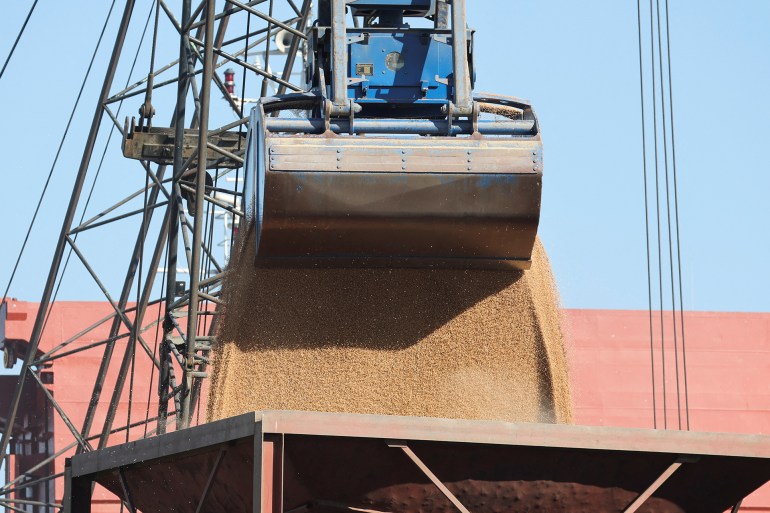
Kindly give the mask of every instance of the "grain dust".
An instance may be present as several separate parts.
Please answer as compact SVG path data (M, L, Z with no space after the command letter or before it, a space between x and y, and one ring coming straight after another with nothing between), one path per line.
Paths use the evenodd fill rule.
M209 421L257 410L297 410L515 421L570 422L571 412L565 351L562 342L558 298L545 251L538 240L533 256L533 268L525 273L494 271L388 269L255 269L253 230L242 230L246 234L232 258L222 294L226 305L220 328L208 410Z

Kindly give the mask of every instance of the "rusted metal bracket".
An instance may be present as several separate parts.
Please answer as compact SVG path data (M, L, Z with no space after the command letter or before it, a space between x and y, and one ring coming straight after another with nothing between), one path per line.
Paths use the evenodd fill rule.
M622 513L634 513L685 463L693 463L698 461L698 458L688 457L679 457L676 461L669 466L632 504Z
M135 118L129 123L127 119L122 146L124 156L131 159L147 161L163 165L173 165L175 134L174 128L150 127L136 126ZM246 145L246 135L235 132L224 132L209 135L207 145L209 149L206 168L210 169L217 168L240 168L243 164L242 156ZM198 130L187 129L184 136L183 159L189 161L188 168L197 168Z
M470 513L469 511L457 498L438 478L427 466L408 446L405 442L400 442L392 441L387 443L388 447L401 449L417 466L431 481L441 492L445 496L449 499L456 508L462 513Z

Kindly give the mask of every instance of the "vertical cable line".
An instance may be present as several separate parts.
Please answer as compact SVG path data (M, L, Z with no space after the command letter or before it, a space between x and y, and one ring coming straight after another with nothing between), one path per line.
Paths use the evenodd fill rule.
M153 353L153 362L157 356L159 345L159 333L163 315L162 305L163 293L161 290L161 297L158 303L158 312L155 324L155 329ZM146 438L148 434L149 416L153 386L148 386L147 403L147 407L144 425L144 429L143 438ZM154 381L155 364L151 365L151 371L150 378L148 382L151 385ZM163 268L161 284L165 283L166 273L166 267ZM166 262L166 257L165 254L160 257L162 262ZM164 253L166 251L164 246Z
M674 115L673 88L671 56L671 47L669 13L669 9L668 0L665 0L666 22L667 58L668 66L669 98L669 109L671 132L672 164L673 170L675 226L677 253L679 292L680 316L680 323L682 346L683 383L684 387L685 411L686 429L690 431L689 397L687 376L686 347L682 282L681 248L680 237L680 230L678 198L677 174L675 140Z
M4 305L7 301L7 296L16 274L20 262L25 250L45 196L47 192L53 174L61 154L62 149L72 124L76 112L79 106L85 86L87 82L100 47L115 5L116 0L112 0L112 2L97 42L70 115L50 169L27 231L2 298L0 305Z
M204 229L202 244L207 244L211 252L213 246L213 237L216 213L216 205L211 202L207 202L205 219L208 221ZM202 395L200 392L201 383L199 379L195 384L193 392L196 400L193 406L196 412L196 425L200 424L201 401ZM212 265L213 260L210 254L204 254L200 272L200 274L208 279L211 275ZM198 318L198 330L206 336L209 336L209 315L205 315ZM219 173L220 169L216 168L214 175L213 189L211 193L213 197L218 187ZM204 357L209 355L203 352ZM201 364L205 366L205 361ZM210 293L210 289L206 290Z
M675 282L671 212L671 201L668 150L668 140L666 122L665 76L663 70L662 36L660 0L656 0L658 48L659 79L661 92L661 102L665 183L668 241L668 245L672 310L672 318L674 353L677 409L678 429L682 429L681 400L679 369L679 359L677 325Z
M129 383L125 442L130 441L131 417L134 389L136 357L136 344L140 334L140 324L143 320L144 310L142 306L142 282L146 234L147 230L147 226L149 174L145 173L144 205L140 229L140 246L138 266L138 270L136 278L136 306L134 311L133 334L127 342L130 346L131 358Z
M154 80L154 74L155 56L159 24L160 0L154 0L155 15L150 66L149 79ZM162 313L162 309L159 305L154 339L151 371L149 383L153 383L155 368L154 362L157 355L159 342L158 336ZM147 408L144 423L144 430L143 437L147 436L152 388L152 386L148 387ZM151 95L152 88L148 86L148 92L144 101L147 103L147 95ZM145 26L145 32L152 13L152 7ZM164 269L161 283L165 283L165 276L166 270ZM163 255L160 260L163 261ZM142 275L140 270L139 276ZM164 219L163 223L167 222ZM162 226L161 230L165 229Z
M26 377L33 363L42 333L42 327L58 273L65 247L68 243L68 234L75 216L76 207L80 198L103 116L103 104L106 100L114 80L116 69L129 25L134 5L134 0L127 0L112 50L110 59L101 88L98 101L91 121L89 133L75 179L70 197L57 242L29 341L29 345L10 406L7 418L7 425L13 425L17 416ZM80 448L90 448L88 442L83 440L65 416L63 418L68 428L76 437ZM8 447L10 431L4 430L0 439L0 454L4 454ZM37 379L36 374L29 374Z
M97 183L100 176L109 146L115 131L116 127L113 125L103 148L99 163L89 190L78 225L82 225L89 206ZM145 38L152 10L152 8L149 14L132 63L124 88L129 86ZM58 294L72 255L73 249L70 247L56 286L51 303L52 306L57 302ZM120 113L125 99L121 99L116 110L116 118ZM49 310L43 328L43 332L45 332L51 313ZM72 240L76 243L80 232L76 232Z
M648 178L647 167L646 130L645 103L642 42L641 7L641 0L637 0L637 24L638 34L639 68L641 111L641 124L643 167L645 212L646 255L647 261L647 276L648 298L649 324L650 353L653 417L653 427L657 430L657 414L655 368L653 315L652 300L652 283L650 241L649 210Z
M4 63L2 69L0 69L0 79L2 78L9 63L23 34L39 0L34 0L34 1L24 21L20 30Z
M662 378L663 400L663 411L664 429L667 429L667 402L666 369L665 344L665 332L663 314L663 275L662 260L660 214L660 201L658 141L657 107L655 61L654 38L654 19L653 0L650 0L650 37L652 78L653 114L653 124L655 167L656 212L657 230L657 246L659 278L660 318L661 340Z
M134 390L136 355L136 345L140 335L141 325L145 312L142 302L142 281L144 264L145 244L148 229L147 225L149 180L149 173L145 173L145 181L142 218L140 228L138 270L136 277L136 304L133 327L133 336L129 338L131 357L129 387L129 395L127 413L127 427L125 439L128 443L131 423L131 414ZM143 41L154 9L155 13L153 36L151 48L150 66L148 74L148 85L144 103L141 109L143 116L147 117L149 125L155 112L146 110L151 108L151 101L154 79L154 72L157 42L160 4L159 0L155 0L151 3L151 7L142 36ZM146 286L150 286L149 276ZM145 434L146 430L147 416L145 422ZM147 414L149 416L149 400ZM154 372L154 364L151 366Z
M251 18L252 14L248 13L247 18L245 47L244 50L244 61L248 62L249 39ZM242 84L240 108L240 118L243 119L244 115L244 100L246 97L246 74L244 69L242 80ZM230 235L230 248L228 248L231 260L236 234L236 216L233 214ZM236 168L235 175L234 189L236 192L233 198L233 207L237 207L237 203L240 172L240 168ZM238 149L242 149L240 147L243 134L244 124L240 124L239 128ZM246 205L245 190L241 195L242 202L241 207L245 213ZM238 221L238 233L240 233L240 221ZM244 161L244 174L246 164ZM242 227L248 229L248 226Z
M264 55L264 66L266 72L271 73L270 68L270 55L272 36L273 27L272 23L268 22L266 43ZM263 79L261 91L261 97L266 97L268 89L268 80L266 76ZM269 15L272 20L273 15L274 0L270 0L269 7Z
M116 127L113 125L103 148L99 163L81 214L78 225L82 224L89 207L95 188L102 171L109 144L114 134ZM131 82L131 78L135 69L142 46L146 36L146 32L151 18L152 10L151 8L148 16L129 71L125 87ZM56 303L59 291L74 249L70 245L66 259L58 278L58 282L50 304L52 305ZM42 331L44 333L53 310L49 308L43 326ZM121 99L115 115L119 115L124 101ZM78 240L79 232L74 235L73 242Z

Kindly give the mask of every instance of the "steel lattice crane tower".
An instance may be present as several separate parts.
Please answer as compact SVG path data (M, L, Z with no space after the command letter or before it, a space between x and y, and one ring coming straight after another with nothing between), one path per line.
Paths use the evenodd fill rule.
M166 433L171 417L177 430L192 424L209 367L221 301L220 294L233 229L222 248L214 242L215 220L228 216L234 229L242 217L258 231L257 265L441 267L528 269L539 217L542 161L539 127L530 104L516 98L492 95L474 96L473 32L466 27L465 0L323 0L319 2L286 0L145 2L126 0L100 92L9 413L8 426L13 425L26 387L40 387L66 426L78 453L110 445L111 434L154 423L151 433ZM41 350L41 338L71 255L114 310L100 322L65 335L53 349ZM82 424L57 401L37 375L42 366L63 358L76 358L84 351L102 351L95 382L82 385L91 392ZM131 422L130 400L125 426L116 426L121 399L132 394L136 359L148 359L158 380L158 415ZM337 165L322 169L294 169L290 163L311 151L322 168L330 154ZM95 159L106 133L105 154L114 184L106 189L97 187L104 159ZM83 348L72 346L79 337L109 325L106 337ZM128 257L123 268L107 241L119 233ZM5 430L0 446L4 455L13 430ZM384 190L393 201L372 208ZM371 162L379 162L376 184L371 183ZM322 191L304 186L322 180L327 184ZM134 36L142 32L132 64ZM143 47L142 21L151 43ZM494 119L480 119L490 111L499 115ZM116 85L127 74L125 86Z
M178 430L194 422L216 327L216 309L230 243L242 215L242 165L249 104L261 97L303 90L300 79L307 28L314 15L312 0L202 1L182 0L178 2L126 0L116 27L111 52L79 164L30 339L0 445L5 455L26 389L40 387L50 405L65 422L73 451L82 452L113 444L128 428L116 424L120 402L131 386L133 368L138 359L148 359L158 380L159 411L151 416L135 415L131 427L151 434L166 432L170 418ZM57 292L70 255L112 308L112 313L97 323L63 334L53 349L42 351L40 344ZM94 383L81 383L88 406L82 424L51 395L39 377L41 368L58 360L80 357L84 351L99 352L100 364ZM32 480L52 480L56 475L40 476L40 471L62 454L52 454L34 468L18 468L17 478L1 490L10 494ZM110 170L120 170L106 189L99 186L102 143ZM126 159L137 133L146 137L138 162ZM108 335L82 348L76 339L107 328ZM128 254L109 254L116 250L102 242L116 237L130 247ZM165 118L166 129L156 129L158 118ZM222 218L230 219L223 237ZM138 38L144 25L148 37ZM136 115L121 120L127 111Z

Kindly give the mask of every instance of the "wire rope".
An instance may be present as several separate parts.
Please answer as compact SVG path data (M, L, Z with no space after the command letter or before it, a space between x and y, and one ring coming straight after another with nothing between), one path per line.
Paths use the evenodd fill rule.
M666 118L665 79L663 68L663 45L662 36L660 0L656 0L659 78L661 95L662 128L663 136L663 152L664 160L667 226L671 297L671 306L674 355L677 414L678 430L682 428L680 381L679 374L679 358L677 324L675 282L671 212L671 202L669 164L668 138Z
M136 356L136 342L140 335L140 322L142 321L144 313L141 306L143 266L144 260L145 239L147 228L147 218L149 195L148 196L149 182L149 174L145 173L144 206L140 231L139 243L140 247L136 284L136 306L133 325L133 337L129 338L127 343L131 345L130 349L131 353L131 361L129 383L129 392L127 409L126 434L125 439L127 443L130 439L131 419L135 378Z
M152 384L154 380L155 367L154 362L157 356L159 345L159 337L161 321L163 314L163 310L161 306L161 302L158 302L158 313L156 321L153 354L153 365L151 365L151 371L149 383ZM149 414L151 402L152 390L152 386L148 386L147 407L144 426L143 437L147 438L147 428L149 424ZM160 283L165 283L166 279L166 274L167 268L164 266L162 274L162 279ZM164 246L163 255L160 257L162 262L166 261L166 250ZM161 299L162 301L164 295L161 291Z
M1 306L7 302L7 296L14 279L34 226L57 164L77 110L79 106L82 95L91 72L105 33L116 2L116 0L112 0L108 13L102 28L83 80L80 87L78 94L56 152L55 157L48 174L42 191L38 200L34 213L15 263L10 277L4 292Z
M662 241L661 230L660 197L660 177L659 168L657 107L655 61L654 28L654 24L652 20L654 19L653 0L650 0L650 41L652 68L652 73L653 123L655 170L655 182L657 237L658 266L660 311L659 315L660 319L661 341L662 378L663 400L663 417L664 429L667 429L667 396L666 373L665 338L665 331L663 313L663 271L661 241Z
M147 234L147 219L149 195L149 172L146 172L145 179L142 220L140 227L138 265L136 281L136 307L133 326L134 335L127 343L132 344L131 350L131 363L129 385L129 394L127 412L127 419L126 442L128 442L131 423L131 416L134 390L136 359L136 343L139 338L141 328L140 324L144 316L144 311L141 305L142 293L142 280L144 269L144 262L145 242ZM151 5L137 52L138 57L153 11L155 11L155 18L150 63L150 68L148 74L148 86L144 104L141 109L142 115L151 120L154 112L145 110L145 107L151 106L152 89L158 31L159 11L159 0L154 0ZM129 80L134 69L132 64ZM136 61L135 57L134 66Z
M637 19L638 39L641 116L641 125L644 189L645 215L646 250L649 324L650 353L653 415L653 428L657 429L657 407L654 350L654 337L652 295L652 283L650 237L649 214L648 170L647 159L646 134L645 99L642 41L641 6L641 0L637 0Z
M16 38L6 59L0 72L0 78L1 80L11 59L23 34L32 15L37 5L39 0L34 0L34 1L28 13Z
M110 143L116 128L113 124L104 146L88 195L84 204L83 210L78 224L82 224L89 207L98 179L99 179ZM144 27L126 82L126 86L130 83L146 34L152 12L151 9ZM72 255L73 249L70 247L66 258L58 279L51 303L52 306L56 303L61 285ZM43 333L45 331L51 312L50 308L43 326ZM116 116L119 115L123 105L123 100L121 100L116 111ZM73 241L77 241L80 232L74 234Z
M653 426L657 427L657 383L652 279L657 271L657 297L655 302L659 302L661 375L663 428L668 429L669 407L668 385L670 380L675 380L675 391L676 425L679 430L690 429L689 394L687 379L687 357L684 308L679 201L673 92L670 13L668 0L649 0L649 72L651 76L651 106L647 105L644 49L643 22L641 0L637 0L637 22L644 184L649 324L650 328L650 352L653 404ZM652 238L650 231L651 199L649 191L651 177L647 145L648 131L647 108L652 108L652 135L654 162L655 207L657 269L653 267L651 254ZM667 368L667 357L673 352L674 372ZM668 348L666 342L666 333L670 327L673 339ZM670 300L664 288L664 278L670 285ZM670 321L666 321L670 303ZM664 267L664 250L668 253ZM665 212L662 212L662 201L665 201ZM679 346L681 333L681 354Z
M686 346L682 281L681 248L678 194L677 168L674 117L673 85L672 74L671 43L669 7L668 0L665 0L667 53L669 92L669 109L671 132L671 142L674 196L675 226L677 254L680 310L680 323L682 347L682 362L685 410L685 428L690 431L689 393L688 388L686 354Z
M227 250L232 260L232 253L236 236L240 231L240 223L235 215L233 215L230 230L230 246ZM243 120L244 114L244 101L246 97L246 74L244 70L242 81L240 109L239 117ZM252 13L248 13L247 19L246 32L247 36L245 41L244 54L244 61L248 63L249 37ZM236 168L235 175L234 189L236 192L233 198L233 206L237 208L237 203L240 174L240 168ZM238 149L241 150L241 143L243 135L244 124L240 124L239 128ZM246 209L245 200L245 191L241 194L242 202L242 209ZM238 225L238 230L236 230L236 222Z

